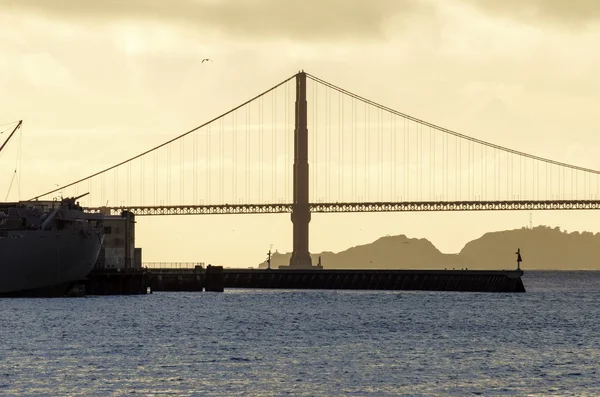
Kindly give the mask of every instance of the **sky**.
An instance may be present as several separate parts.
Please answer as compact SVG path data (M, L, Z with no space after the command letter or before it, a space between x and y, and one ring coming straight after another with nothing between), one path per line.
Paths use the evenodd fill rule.
M600 38L600 4L593 0L509 0L493 2L479 0L425 1L373 0L335 0L312 2L188 0L166 2L159 0L84 2L73 0L0 0L0 124L24 119L22 134L0 156L0 198L4 200L15 164L19 165L20 186L10 191L9 200L24 199L85 176L163 142L209 120L302 70L394 109L474 137L547 158L600 170L600 137L596 114L600 104L600 52L595 50ZM262 261L270 246L284 252L292 249L292 229L289 215L138 217L137 244L143 248L144 261L172 261L206 262L232 266L253 266ZM519 228L530 224L529 212L511 212L368 214L312 214L310 244L312 252L338 251L388 235L403 234L432 241L443 253L458 252L467 242L489 231ZM600 215L590 212L547 212L532 213L532 223L600 233Z

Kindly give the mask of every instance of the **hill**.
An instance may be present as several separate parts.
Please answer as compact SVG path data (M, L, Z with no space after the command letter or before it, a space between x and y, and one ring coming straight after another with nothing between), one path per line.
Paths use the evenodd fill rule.
M532 229L526 228L486 233L481 237L466 244L458 254L447 254L440 252L428 239L415 239L402 235L382 237L372 243L353 247L337 253L327 252L312 255L313 263L317 264L319 256L325 269L370 269L406 269L410 268L427 269L461 268L476 269L511 269L516 267L516 249L521 248L524 269L567 270L600 269L600 234L561 231L558 227L539 226ZM281 265L289 264L291 253L276 253L272 255L271 267L276 268ZM266 268L266 261L258 266Z

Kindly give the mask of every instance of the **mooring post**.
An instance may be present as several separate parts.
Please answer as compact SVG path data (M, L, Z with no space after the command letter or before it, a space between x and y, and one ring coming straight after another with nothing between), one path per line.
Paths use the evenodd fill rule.
M309 175L308 152L307 110L306 89L306 74L302 71L296 75L295 129L294 132L294 154L293 177L293 201L291 219L293 223L293 252L290 261L289 268L312 268L312 263L309 251L309 225L311 217L309 206Z

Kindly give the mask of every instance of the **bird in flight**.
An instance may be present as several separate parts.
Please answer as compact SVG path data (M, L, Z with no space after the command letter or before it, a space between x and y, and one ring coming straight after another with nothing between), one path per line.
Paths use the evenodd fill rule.
M206 59L202 59L201 63L208 62L208 61L213 62L211 59L205 58Z

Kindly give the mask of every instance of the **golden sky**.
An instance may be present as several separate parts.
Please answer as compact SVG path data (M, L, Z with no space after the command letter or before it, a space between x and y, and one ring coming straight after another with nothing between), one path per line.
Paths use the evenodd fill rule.
M594 169L600 169L600 133L596 115L600 105L600 53L596 49L600 39L600 3L592 0L525 0L381 1L335 0L314 2L186 0L173 1L151 0L84 2L73 0L0 0L0 123L24 119L20 197L13 187L9 200L24 199L78 179L163 142L209 120L296 73L300 69L394 109L474 137L533 154ZM138 218L138 243L144 250L144 261L203 261L232 266L251 266L262 260L271 243L282 252L292 248L290 215L248 215ZM468 241L490 230L521 227L529 223L528 212L446 213L314 215L311 224L311 252L338 251L391 233L427 238L444 252L457 252ZM600 232L600 215L590 212L534 212L533 223ZM4 200L20 143L17 138L0 157L0 198ZM214 63L200 63L210 57Z

